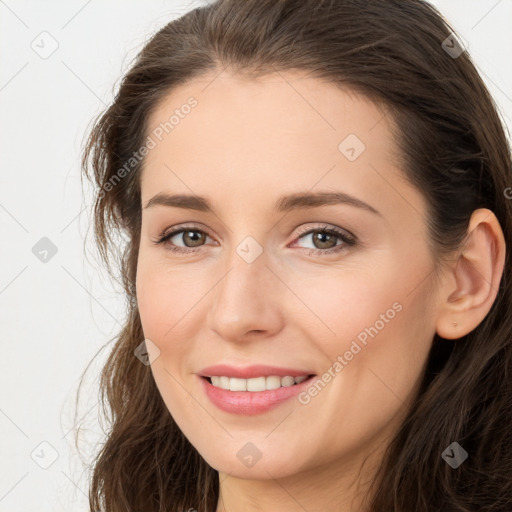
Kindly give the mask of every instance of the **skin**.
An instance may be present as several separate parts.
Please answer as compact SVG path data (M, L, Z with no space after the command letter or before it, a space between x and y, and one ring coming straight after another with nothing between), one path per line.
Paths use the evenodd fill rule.
M160 192L202 195L210 200L216 214L160 205L143 209L136 287L144 338L151 340L155 359L150 367L164 402L184 434L210 465L219 471L220 495L217 511L364 511L366 493L385 449L417 394L435 332L451 340L472 331L483 320L495 299L504 264L505 242L495 214L482 208L472 215L466 247L452 258L438 281L433 280L434 259L428 248L424 196L405 180L397 166L388 115L365 97L297 72L276 73L254 82L225 71L205 75L172 90L151 115L148 134L193 95L199 103L147 155L141 179L142 206ZM259 363L303 369L321 376L347 351L360 333L374 324L397 302L399 310L307 405L293 398L271 411L255 416L243 416L220 411L204 394L197 372L208 365L224 363L242 366ZM380 215L343 203L280 213L273 212L273 205L282 194L341 190L371 205ZM177 254L154 242L162 233L190 222L209 235L195 253ZM358 243L339 252L321 255L330 247L345 243L335 236L330 244L316 244L312 234L301 234L319 223L345 230L357 237ZM350 134L355 134L367 146L355 161L349 161L337 147ZM248 235L255 239L263 252L250 264L235 249ZM243 464L236 453L250 441L262 456L251 468ZM197 246L185 230L168 241L182 248Z

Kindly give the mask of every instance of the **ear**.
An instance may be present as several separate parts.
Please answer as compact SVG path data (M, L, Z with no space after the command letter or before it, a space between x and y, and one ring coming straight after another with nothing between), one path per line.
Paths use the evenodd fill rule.
M436 330L439 336L446 339L457 339L469 333L479 325L489 312L497 295L504 268L506 245L500 224L493 212L488 209L481 208L474 211L470 219L465 241L454 267L447 272L439 296Z

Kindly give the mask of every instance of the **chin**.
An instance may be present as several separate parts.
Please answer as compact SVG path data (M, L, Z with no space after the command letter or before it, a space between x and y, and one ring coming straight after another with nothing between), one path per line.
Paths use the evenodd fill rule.
M221 454L209 454L206 458L201 452L201 455L210 466L220 473L223 473L235 478L257 480L267 480L271 478L282 478L290 476L303 470L304 468L298 466L296 460L292 461L283 456L284 450L277 451L272 449L273 453L271 457L266 457L264 452L260 451L260 458L257 458L257 454L256 449L248 442L243 444L241 449L231 450L229 448ZM252 450L254 454L251 461L250 453ZM234 455L228 456L229 452Z

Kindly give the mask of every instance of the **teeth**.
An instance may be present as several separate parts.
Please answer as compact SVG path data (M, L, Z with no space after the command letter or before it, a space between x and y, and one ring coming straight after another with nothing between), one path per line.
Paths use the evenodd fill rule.
M229 385L229 390L232 391L246 391L247 387L247 383L245 379L235 378L230 378Z
M212 385L219 388L232 391L246 391L255 392L276 389L280 387L288 387L302 382L307 379L307 376L294 377L292 376L286 376L282 377L278 376L263 376L249 379L235 378L230 378L226 376L212 376L211 379Z

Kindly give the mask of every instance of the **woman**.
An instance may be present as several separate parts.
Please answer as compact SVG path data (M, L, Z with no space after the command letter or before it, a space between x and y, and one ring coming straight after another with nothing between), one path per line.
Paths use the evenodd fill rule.
M101 388L112 414L106 441L95 461L90 493L92 510L197 511L494 511L512 511L511 261L505 245L512 243L511 151L493 101L454 31L431 5L421 0L244 0L220 0L190 12L165 26L146 44L122 82L113 103L96 122L83 155L84 172L96 183L95 235L108 268L118 232L125 236L119 264L128 301L128 317L102 373Z

